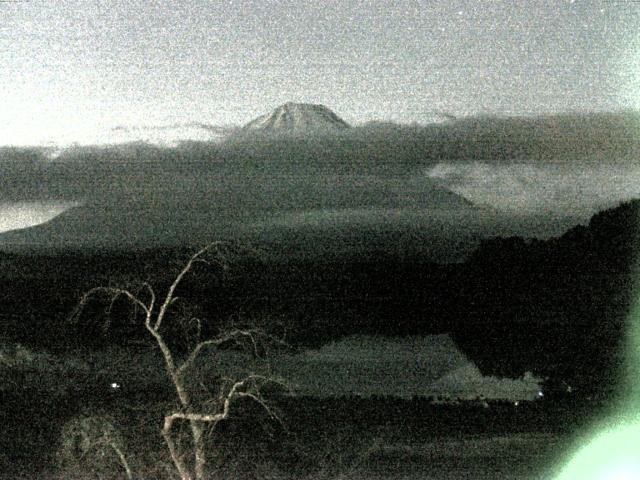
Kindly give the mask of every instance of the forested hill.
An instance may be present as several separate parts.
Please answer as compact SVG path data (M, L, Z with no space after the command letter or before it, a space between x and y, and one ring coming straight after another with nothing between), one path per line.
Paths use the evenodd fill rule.
M485 373L515 375L526 370L533 370L546 375L576 379L585 389L612 386L624 360L623 342L632 301L637 293L634 289L638 260L633 256L638 250L638 220L640 213L640 201L633 201L599 213L585 226L577 226L560 237L546 241L528 241L521 238L498 238L485 241L464 266L467 290L462 294L461 301L468 314L459 316L452 328L455 340Z

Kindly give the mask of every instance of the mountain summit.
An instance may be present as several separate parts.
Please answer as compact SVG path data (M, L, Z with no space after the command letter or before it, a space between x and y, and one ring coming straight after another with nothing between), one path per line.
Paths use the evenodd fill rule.
M351 128L348 124L328 108L322 105L289 102L277 108L272 112L259 117L248 123L244 128L245 130L258 131L268 133L283 133L292 134L326 132L332 132Z

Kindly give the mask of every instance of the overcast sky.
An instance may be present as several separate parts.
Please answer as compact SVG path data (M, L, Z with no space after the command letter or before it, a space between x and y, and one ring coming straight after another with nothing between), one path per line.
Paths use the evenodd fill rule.
M458 115L483 114L519 114L640 108L640 3L634 1L542 0L518 1L325 1L321 2L247 1L60 0L0 1L0 144L34 142L64 134L135 124L163 124L196 121L218 124L242 124L286 101L324 103L348 121L358 123L372 118L422 122L435 109Z

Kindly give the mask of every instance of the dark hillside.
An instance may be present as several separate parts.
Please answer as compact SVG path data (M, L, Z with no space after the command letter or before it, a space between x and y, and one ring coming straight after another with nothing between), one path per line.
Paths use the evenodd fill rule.
M577 226L558 238L546 242L525 240L521 238L495 239L485 241L465 266L468 276L468 288L462 301L468 310L466 315L460 316L453 330L456 342L485 373L514 376L526 370L534 370L545 375L571 378L585 389L596 389L613 384L622 362L621 344L632 300L635 260L633 255L637 244L637 224L640 202L633 201L595 215L587 226Z
M342 257L328 260L272 259L260 254L232 261L231 267L221 278L220 271L201 265L180 289L180 311L198 315L205 320L205 333L231 318L244 321L283 322L289 327L289 341L295 345L316 347L349 334L416 335L450 333L461 349L481 368L482 373L518 377L528 370L543 376L568 379L584 391L610 386L623 358L621 348L632 292L636 221L640 202L636 201L596 214L587 226L577 226L558 238L544 241L514 237L488 239L464 264L436 265L423 259L372 252L365 258ZM3 337L51 349L89 343L97 347L108 343L135 344L145 337L124 302L113 306L109 332L102 331L106 305L94 301L86 311L86 322L72 328L65 322L83 292L96 285L133 285L146 280L162 292L191 253L186 249L154 249L132 252L84 253L70 252L47 255L0 255L0 314Z

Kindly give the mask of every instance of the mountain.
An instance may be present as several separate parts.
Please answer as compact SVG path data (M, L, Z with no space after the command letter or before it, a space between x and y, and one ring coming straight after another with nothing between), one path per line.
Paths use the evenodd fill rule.
M346 191L319 188L304 195L299 191L291 198L288 184L274 191L270 182L263 187L235 182L230 187L233 191L201 196L202 191L196 186L191 197L188 192L163 187L162 195L151 198L136 198L132 195L74 206L44 223L0 233L0 249L7 251L83 249L94 250L133 249L180 245L202 245L214 239L231 239L263 247L275 256L282 255L308 257L352 254L363 255L370 250L399 251L407 255L415 250L435 252L433 256L438 259L459 257L460 244L475 244L478 214L472 204L456 194L435 188L425 190L419 199L392 198L386 199L374 192L364 198L358 198ZM406 203L420 200L421 204L411 206ZM205 182L202 189L212 184Z
M348 124L332 111L328 108L322 105L289 102L277 108L272 112L259 117L250 122L243 127L243 131L256 131L265 133L286 134L326 133L344 130L350 128Z

